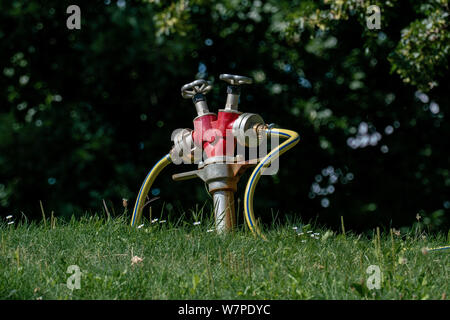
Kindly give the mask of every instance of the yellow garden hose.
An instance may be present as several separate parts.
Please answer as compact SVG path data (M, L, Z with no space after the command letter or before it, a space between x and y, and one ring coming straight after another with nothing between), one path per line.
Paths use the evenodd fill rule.
M134 207L133 214L131 222L132 227L136 225L140 221L142 214L142 210L148 193L152 185L156 178L159 174L166 166L172 162L169 154L167 154L156 163L150 171L144 181L141 187Z
M264 236L261 232L256 222L253 209L253 198L255 189L260 177L263 168L269 166L271 162L278 158L279 156L293 147L298 143L300 139L299 134L293 131L284 129L273 128L266 131L267 135L276 135L287 140L276 147L260 161L253 171L249 179L245 190L244 203L245 218L249 227L252 232L257 234L265 240Z
M450 249L450 245L448 246L444 246L433 248L425 248L423 251L424 255L425 254L429 252L439 251L444 250L448 250Z

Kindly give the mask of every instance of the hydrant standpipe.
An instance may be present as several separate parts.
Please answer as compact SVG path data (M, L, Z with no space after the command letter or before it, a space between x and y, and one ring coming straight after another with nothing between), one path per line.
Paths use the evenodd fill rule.
M165 155L150 171L140 189L133 212L131 226L136 226L140 221L145 200L155 179L165 166L172 162L176 164L187 163L197 163L199 169L173 175L173 180L180 181L198 177L206 183L213 199L216 232L232 231L236 224L234 197L239 179L246 169L256 166L251 175L247 184L244 199L244 211L247 223L252 232L264 237L261 232L255 220L253 209L253 196L256 185L261 175L282 154L298 143L300 137L295 131L273 128L265 124L261 116L251 113L241 113L238 109L239 99L241 92L241 84L252 84L252 79L247 77L227 74L221 74L220 79L228 83L226 104L224 109L220 109L217 114L210 112L205 96L212 88L212 84L205 80L197 80L185 85L181 89L182 97L193 101L197 114L193 121L194 129L179 129L175 131L172 137L174 144L169 154ZM265 140L270 136L272 150L267 154L261 155ZM274 138L286 139L283 143L274 145ZM245 159L245 148L248 148L250 155L249 159ZM260 152L256 155L257 148Z

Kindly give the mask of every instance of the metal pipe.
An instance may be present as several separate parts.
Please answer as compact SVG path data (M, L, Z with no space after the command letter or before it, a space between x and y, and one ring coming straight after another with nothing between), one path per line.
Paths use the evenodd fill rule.
M229 110L236 111L238 110L239 99L240 95L240 87L238 86L231 86L231 85L227 87L227 97L226 101L225 110Z
M195 100L195 106L197 114L197 116L201 116L210 113L208 107L207 103L205 98L201 99L199 99Z
M225 231L232 231L236 225L236 219L234 203L234 192L226 190L218 190L213 193L214 208L215 222L216 226L216 230L219 234Z
M237 111L238 109L239 97L241 92L240 85L245 84L250 84L254 81L250 78L246 77L237 75L226 74L222 74L218 77L222 80L230 84L227 88L227 99L225 107L225 111Z

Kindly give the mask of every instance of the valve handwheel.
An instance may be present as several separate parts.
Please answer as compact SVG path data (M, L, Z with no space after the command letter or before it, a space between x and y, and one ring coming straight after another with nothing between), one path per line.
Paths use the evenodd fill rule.
M192 98L197 94L203 94L203 95L209 92L212 88L212 84L209 82L203 79L199 79L185 85L181 88L181 93L183 98L187 99Z
M251 78L243 76L237 75L225 74L221 74L219 78L224 81L232 85L252 84L253 80Z
M250 84L254 81L251 78L243 76L237 75L226 74L222 74L218 77L229 84L227 87L227 99L225 107L225 111L230 112L237 112L238 110L239 98L241 91L240 85L245 84Z

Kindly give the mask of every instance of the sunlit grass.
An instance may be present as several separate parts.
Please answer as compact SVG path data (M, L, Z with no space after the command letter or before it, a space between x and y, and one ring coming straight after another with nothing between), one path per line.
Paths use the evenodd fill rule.
M95 216L76 219L63 223L59 221L35 223L0 224L0 299L439 299L448 297L448 288L450 253L446 251L423 254L421 248L445 245L448 241L446 234L428 235L416 230L406 234L383 232L370 238L350 233L343 235L322 228L296 223L272 226L264 231L268 241L255 238L243 225L231 234L218 235L211 231L212 221L200 215L201 224L194 225L186 219L153 221L146 219L138 230L129 228L129 217L119 217L108 220ZM369 275L365 272L370 265L378 265L382 272L381 289L369 290L366 284ZM80 289L67 289L67 267L78 264L82 272Z

